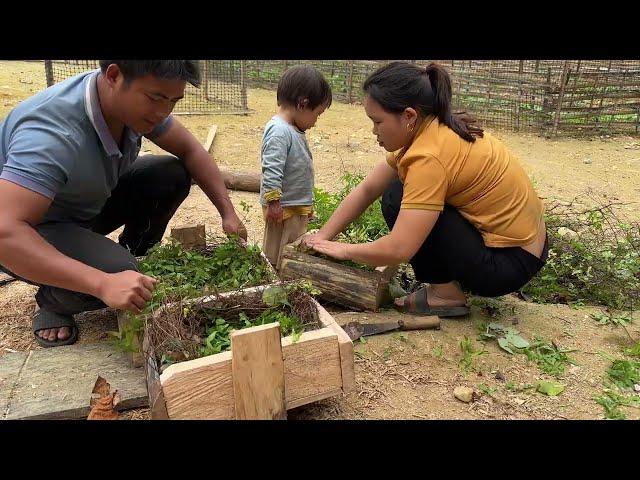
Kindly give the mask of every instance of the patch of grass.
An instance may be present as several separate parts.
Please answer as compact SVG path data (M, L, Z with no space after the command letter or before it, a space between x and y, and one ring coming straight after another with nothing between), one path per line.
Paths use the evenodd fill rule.
M480 384L478 387L481 392L489 396L493 396L497 389L495 388L493 388L483 384Z
M557 376L561 375L568 364L576 364L573 360L566 355L571 350L560 350L553 342L549 343L540 337L536 336L534 342L530 343L519 335L519 331L511 327L507 327L495 322L490 323L480 322L477 326L479 332L478 339L480 341L497 340L498 345L504 350L511 354L523 354L527 356L528 360L536 363L542 372L552 375Z
M605 418L610 419L624 419L627 417L619 407L626 406L640 408L640 396L634 393L633 394L635 385L640 384L640 361L634 360L615 359L605 354L601 354L613 362L606 372L606 376L604 382L605 388L602 394L593 399L605 409Z
M531 389L536 388L536 385L528 384L524 384L518 385L511 381L509 381L505 384L505 388L510 391L517 392L519 392Z
M441 344L437 344L439 345L434 346L432 352L433 356L438 359L442 359L443 357L443 345Z
M612 325L617 326L619 325L624 326L628 325L634 321L630 313L625 313L617 315L610 312L599 311L591 314L591 318L595 319L600 325Z
M462 357L459 363L460 368L466 373L474 369L474 360L479 356L488 353L484 350L479 350L474 347L473 341L466 336L459 343L462 354Z
M623 351L626 355L640 358L640 342L637 342L635 345L629 348L625 348Z
M606 372L609 380L615 385L621 389L627 388L631 388L635 385L640 383L640 361L632 360L614 360L612 364Z
M568 350L561 350L555 345L546 341L540 337L535 337L535 341L528 347L522 350L529 360L535 362L542 372L557 377L563 373L567 365L576 363L572 359L567 356Z
M383 352L383 359L386 361L390 360L392 352L392 348L390 347L386 347Z
M626 419L625 413L619 408L622 406L626 406L640 408L640 397L634 397L625 395L609 390L605 390L602 395L593 398L595 401L605 409L605 419L621 420Z

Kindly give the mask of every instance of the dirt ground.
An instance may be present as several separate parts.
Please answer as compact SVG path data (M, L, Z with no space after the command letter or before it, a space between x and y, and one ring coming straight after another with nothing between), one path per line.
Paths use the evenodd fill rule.
M289 411L289 419L602 419L604 410L592 398L602 393L604 373L610 362L601 356L602 352L619 357L621 347L630 345L629 339L623 329L598 325L590 316L596 307L573 308L563 305L538 305L507 296L502 298L507 313L496 319L489 319L478 306L473 308L471 317L463 320L443 320L441 330L388 334L369 338L366 343L356 342L356 392ZM618 213L631 220L639 220L638 201L640 189L640 139L632 137L598 137L590 139L545 139L533 134L491 131L519 156L542 198L569 201L589 191L603 198L623 203ZM316 184L328 190L337 190L343 172L366 172L384 155L371 132L371 124L361 106L334 103L308 135L316 167ZM496 320L516 327L524 338L531 340L537 335L553 341L562 348L574 350L568 355L578 364L568 367L558 380L567 387L558 397L549 397L529 389L513 389L512 385L523 386L550 379L522 355L510 355L491 342L484 346L486 353L474 360L475 370L465 374L458 365L462 355L459 343L467 335L479 350L483 345L476 340L478 322ZM219 125L213 154L219 164L243 170L259 169L259 151L263 126L275 112L275 91L249 90L248 100L252 113L246 116L182 116L178 119L204 143L210 125ZM32 339L30 324L35 288L20 282L0 286L0 353L40 348ZM21 100L45 87L43 63L0 61L0 119ZM169 227L204 222L209 232L221 233L217 211L198 187L194 187ZM79 319L81 342L93 342L106 339L108 330L118 329L113 312L102 311L83 315ZM263 230L257 194L231 191L231 196L239 211L241 200L252 206L245 218L250 242L261 242ZM340 324L354 319L374 321L398 315L390 310L375 314L336 311L334 315ZM470 386L478 395L474 402L467 404L454 399L453 391L456 386ZM133 419L149 418L145 409L122 413L122 418ZM622 407L628 418L640 418L640 410ZM634 323L628 330L637 340L640 336L636 313ZM145 140L143 151L159 152L159 148Z

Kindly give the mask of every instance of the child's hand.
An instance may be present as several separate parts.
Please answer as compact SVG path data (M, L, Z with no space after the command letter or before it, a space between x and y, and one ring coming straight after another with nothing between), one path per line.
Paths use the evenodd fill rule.
M267 221L278 223L282 223L283 219L283 211L279 200L275 200L268 203L267 216Z

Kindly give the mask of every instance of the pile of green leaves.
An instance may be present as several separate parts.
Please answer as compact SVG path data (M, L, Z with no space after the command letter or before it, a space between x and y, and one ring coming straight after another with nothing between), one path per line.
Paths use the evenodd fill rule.
M142 332L144 327L144 316L152 312L164 304L186 298L192 298L216 292L220 292L263 284L275 279L271 269L262 256L260 248L256 245L242 246L236 238L227 238L201 251L186 249L178 242L172 239L168 243L155 245L139 265L140 271L159 280L150 300L140 315L128 314L129 320L127 326L118 336L118 344L123 351L138 351L135 340Z
M174 241L153 247L140 265L141 272L160 280L151 300L147 305L145 313L155 309L168 299L177 299L204 295L211 291L220 292L263 284L273 279L271 270L261 255L261 249L256 245L243 246L235 239L231 238L204 251L199 251L184 249L180 243Z

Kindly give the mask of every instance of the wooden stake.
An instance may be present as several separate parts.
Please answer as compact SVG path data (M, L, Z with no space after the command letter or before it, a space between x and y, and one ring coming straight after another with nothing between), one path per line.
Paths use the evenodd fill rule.
M286 419L284 371L284 366L280 335L280 324L276 323L249 328L236 331L231 334L232 369L235 411L236 419L252 419L256 420L279 419Z
M170 236L182 244L184 248L188 249L199 248L206 248L206 236L204 223L202 225L172 228Z
M213 144L217 131L217 125L212 125L210 129L206 140L204 145L205 151L206 149L209 154L212 154L212 148Z

